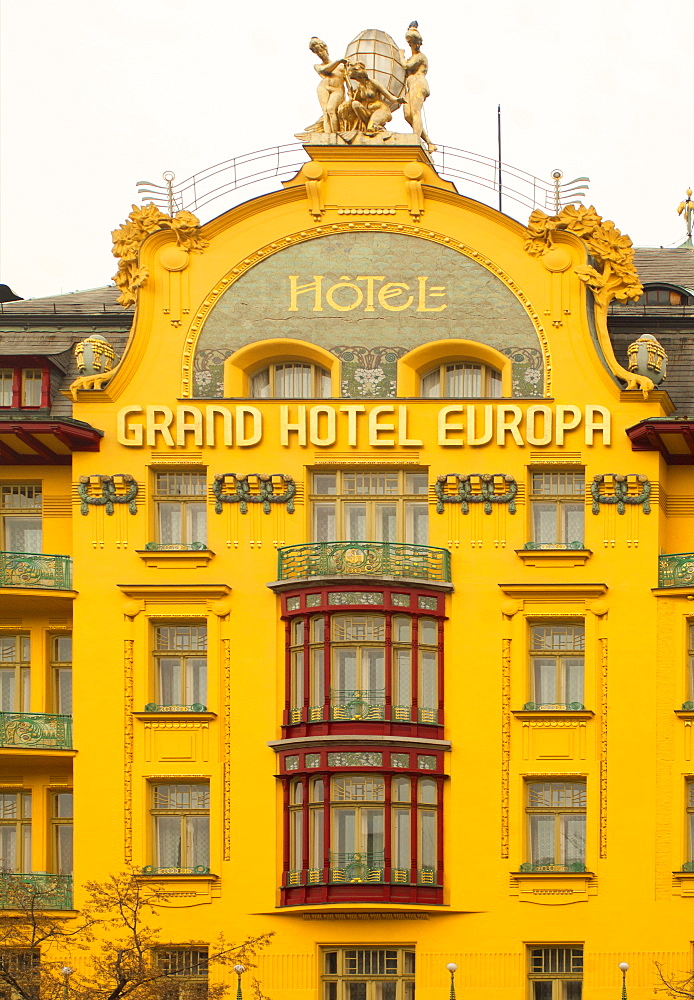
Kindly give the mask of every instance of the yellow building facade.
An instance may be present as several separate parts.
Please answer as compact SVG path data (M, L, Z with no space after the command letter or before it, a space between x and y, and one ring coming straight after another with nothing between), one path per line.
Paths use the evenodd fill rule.
M1 764L7 865L21 877L54 879L56 908L79 910L83 883L129 869L171 893L161 923L172 946L275 931L258 967L264 989L276 1000L430 1000L449 989L448 963L455 963L457 994L598 1000L620 988L618 961L630 962L630 992L650 997L659 960L672 973L691 969L692 821L694 802L692 651L694 579L685 557L691 545L692 492L687 429L671 420L672 403L658 383L665 361L651 343L627 371L613 355L604 323L609 301L640 294L626 241L590 209L565 209L550 225L537 213L529 229L456 191L438 176L420 143L306 146L310 161L279 191L244 203L204 226L143 208L121 232L120 289L136 303L131 335L113 370L93 365L73 387L72 421L83 442L37 429L32 440L71 460L33 465L25 429L0 472L5 537L0 640L6 643ZM74 822L74 900L66 829Z

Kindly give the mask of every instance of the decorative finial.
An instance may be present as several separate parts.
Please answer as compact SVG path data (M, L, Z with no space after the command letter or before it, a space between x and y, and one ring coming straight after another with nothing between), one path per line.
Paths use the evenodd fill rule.
M678 214L684 216L687 228L687 239L681 246L694 248L692 241L692 226L694 211L694 202L692 199L692 189L688 188L686 192L686 199L680 203L677 210Z

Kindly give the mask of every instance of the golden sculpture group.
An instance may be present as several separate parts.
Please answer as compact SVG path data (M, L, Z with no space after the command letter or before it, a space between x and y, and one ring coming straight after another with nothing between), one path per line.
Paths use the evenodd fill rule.
M321 60L314 67L320 78L317 93L323 116L301 133L300 138L309 138L311 134L320 133L330 134L359 132L370 137L385 133L385 125L392 120L392 112L402 105L404 117L415 135L426 144L430 152L436 149L425 131L422 112L424 102L430 93L427 77L428 63L426 55L421 51L422 37L418 29L418 22L412 21L405 36L412 53L408 59L400 52L405 79L403 95L394 94L371 76L364 62L357 60L350 61L346 56L331 61L326 43L317 37L310 38L309 49Z

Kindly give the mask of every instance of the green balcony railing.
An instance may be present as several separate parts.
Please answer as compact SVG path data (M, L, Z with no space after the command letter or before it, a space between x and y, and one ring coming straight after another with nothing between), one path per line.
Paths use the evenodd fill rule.
M340 542L319 542L278 548L278 580L284 580L316 576L348 576L353 575L406 577L442 582L451 582L450 554L446 549L395 542L344 541Z
M542 860L541 862L535 863L528 862L520 865L519 872L529 873L561 873L582 872L586 871L585 863L577 861L564 864L556 864L551 860Z
M169 543L147 542L145 545L145 551L203 551L207 549L207 544L202 542L180 543Z
M584 711L586 706L579 702L561 703L542 703L528 702L523 705L523 711Z
M0 713L0 746L4 748L13 748L72 749L72 717L68 715L22 713Z
M0 587L8 587L67 590L72 589L72 561L70 556L2 551L0 555Z
M659 565L658 584L660 588L694 586L694 553L678 553L659 556Z
M157 713L174 712L186 712L199 713L206 712L206 705L202 703L182 704L167 704L147 703L144 708L145 712Z
M146 866L142 868L142 875L151 875L155 876L166 875L206 875L210 874L210 868L205 866L183 867L166 867Z
M0 876L0 909L17 909L27 912L32 910L53 909L71 910L73 905L73 875L37 873L20 873L16 874L4 873Z

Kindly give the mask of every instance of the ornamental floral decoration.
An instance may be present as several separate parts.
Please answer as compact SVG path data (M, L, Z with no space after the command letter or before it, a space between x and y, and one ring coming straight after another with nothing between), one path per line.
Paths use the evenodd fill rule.
M196 216L187 211L180 211L174 216L169 216L159 210L154 203L143 206L132 205L132 210L127 219L118 229L112 232L113 255L119 259L118 270L113 280L121 292L117 302L126 308L135 305L138 290L146 281L148 277L147 269L138 265L140 246L149 234L162 230L169 230L174 233L178 247L187 252L203 250L208 244L199 234L199 221Z
M651 485L647 477L642 474L630 477L642 486L638 495L629 494L629 475L602 474L602 475L595 475L590 487L593 499L592 510L593 514L599 514L601 504L616 505L618 514L623 515L625 511L625 505L642 505L644 514L650 514L651 510L649 501L651 489ZM601 493L601 486L609 479L613 481L613 493Z
M87 515L89 506L105 506L107 515L113 515L115 504L127 504L129 512L133 515L137 514L136 499L139 487L133 476L128 474L116 474L112 476L104 475L81 476L77 486L77 491L81 501L81 515ZM115 480L120 480L124 487L124 491L120 494ZM95 486L100 486L101 495L96 495L90 491Z
M452 473L438 476L433 488L437 498L436 511L443 514L445 504L460 503L462 514L469 514L469 505L483 503L485 514L492 514L492 504L508 504L509 514L516 514L515 498L518 491L517 483L514 477L506 474L461 474ZM446 493L446 487L451 481L455 482L455 493ZM497 484L503 484L504 493L496 493Z
M295 509L293 500L296 494L296 486L292 476L281 474L249 474L244 476L231 473L215 475L212 485L212 491L215 497L215 513L221 513L223 504L239 504L241 514L247 514L249 504L262 504L264 513L270 514L271 504L286 504L287 513L292 514ZM281 481L282 493L275 492L277 479ZM224 492L229 479L233 492ZM257 482L257 491L254 490L251 479Z
M631 239L617 229L612 221L604 220L593 207L568 205L558 215L549 216L539 209L531 213L527 229L526 251L532 256L541 258L554 249L553 235L562 231L571 233L583 241L589 257L589 263L575 268L574 272L590 289L594 298L596 327L601 348L611 370L620 379L625 380L627 389L641 389L645 395L655 387L652 379L638 373L629 371L618 363L607 331L607 310L611 301L625 302L639 298L643 292L634 261L634 252Z

